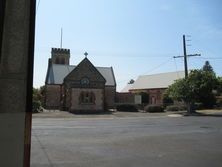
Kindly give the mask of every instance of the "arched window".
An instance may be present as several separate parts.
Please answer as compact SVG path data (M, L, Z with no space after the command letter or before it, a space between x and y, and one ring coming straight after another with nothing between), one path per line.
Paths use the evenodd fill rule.
M83 91L80 93L79 100L79 104L95 104L95 96L93 92L91 91L92 92L87 91Z

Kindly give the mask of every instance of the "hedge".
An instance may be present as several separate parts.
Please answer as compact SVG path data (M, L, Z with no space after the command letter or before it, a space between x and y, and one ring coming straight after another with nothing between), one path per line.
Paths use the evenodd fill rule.
M164 112L164 110L163 106L159 105L148 105L146 106L145 106L144 110L147 112L153 112L151 113L158 112Z
M171 105L166 107L166 111L183 111L187 109L185 105Z
M136 112L138 111L136 106L132 104L120 104L116 106L116 110L119 111L123 111Z

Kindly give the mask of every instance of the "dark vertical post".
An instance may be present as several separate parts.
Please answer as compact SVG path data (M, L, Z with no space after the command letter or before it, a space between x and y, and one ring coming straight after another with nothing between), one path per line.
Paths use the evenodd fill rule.
M188 73L187 60L186 45L186 42L185 35L183 35L183 44L184 56L184 60L185 74L185 78L189 77L188 76Z
M183 35L183 43L184 57L184 61L185 75L185 80L188 76L188 70L187 59L186 46L186 42L185 35ZM193 107L193 105L191 101L188 101L187 104L187 111L190 115L193 111L192 107L193 109L192 105Z
M28 51L27 66L27 86L26 107L25 121L25 125L24 152L24 160L23 158L24 163L23 167L30 167L31 151L31 138L32 118L32 104L33 84L33 77L34 57L34 52L35 32L35 26L36 6L36 0L30 0L30 8L29 27L29 38Z
M1 55L2 41L3 32L4 22L5 8L5 1L7 0L1 0L0 3L0 63L1 61Z

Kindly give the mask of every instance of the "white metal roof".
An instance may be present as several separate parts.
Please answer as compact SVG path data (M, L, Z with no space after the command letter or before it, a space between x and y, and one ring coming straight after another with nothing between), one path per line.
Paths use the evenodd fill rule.
M185 76L184 71L180 71L176 72L172 72L164 73L149 75L143 75L139 76L133 85L130 89L131 90L149 89L163 88L167 88L169 86L174 83L175 80L182 78Z
M77 66L67 65L53 64L49 67L48 72L48 73L46 77L46 84L63 84L63 82L64 78ZM114 73L112 67L96 67L97 69L103 76L106 80L106 86L115 86L116 84Z
M124 93L130 92L128 91L132 88L133 84L128 84L119 92Z

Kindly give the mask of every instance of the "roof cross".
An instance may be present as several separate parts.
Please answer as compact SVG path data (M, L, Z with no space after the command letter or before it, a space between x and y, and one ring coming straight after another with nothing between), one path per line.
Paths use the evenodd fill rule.
M88 54L86 51L84 54L87 59Z

